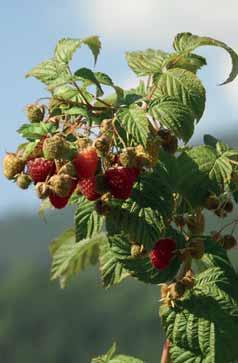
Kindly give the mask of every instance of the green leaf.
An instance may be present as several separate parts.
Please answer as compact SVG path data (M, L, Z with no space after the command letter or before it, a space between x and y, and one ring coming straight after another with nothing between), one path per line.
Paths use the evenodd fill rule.
M91 363L146 363L136 358L131 357L123 355L116 355L115 357L116 347L116 343L113 343L112 347L109 350L105 355L102 355L96 358L92 359Z
M161 224L160 216L157 216L155 212L148 208L139 208L138 206L135 208L129 204L128 209L119 207L115 207L111 208L111 212L106 219L106 226L107 230L110 235L119 234L123 232L129 235L131 241L135 241L140 244L143 244L146 248L151 249L153 246L155 241L160 238L162 232L163 224Z
M157 284L172 280L175 276L180 266L181 261L176 257L172 260L168 268L161 271L153 267L151 263L150 258L146 256L144 257L135 258L131 256L131 242L125 234L116 234L112 236L108 236L109 242L111 245L111 249L115 257L132 276L146 283ZM177 244L177 248L182 248L185 244L184 237L173 229L169 229L165 235L171 237L175 239ZM157 239L155 239L154 242L155 243Z
M30 140L33 140L41 138L41 137L46 135L49 133L55 133L57 129L57 128L54 124L50 123L46 123L40 122L41 123L24 124L18 129L18 133L22 136Z
M116 343L114 342L112 346L112 348L111 346L107 353L96 358L93 358L91 362L92 363L108 363L110 360L114 355L116 351L117 347Z
M172 344L170 351L172 361L176 363L189 362L193 363L200 362L215 363L234 362L238 356L237 338L238 324L238 279L230 263L225 250L216 243L210 239L205 240L206 252L202 260L207 264L208 269L197 276L195 287L191 293L185 294L183 298L176 301L175 308L161 307L162 322L165 330L166 336Z
M199 146L181 154L178 159L178 168L180 171L177 185L178 189L189 201L193 206L202 205L209 192L219 193L223 192L225 187L229 185L231 179L232 167L228 159L225 154L219 155L213 147L209 146Z
M112 80L107 74L100 72L95 72L94 74L98 82L103 85L113 87L116 93L116 103L120 103L118 102L123 98L124 92L124 90L118 86L114 84ZM107 101L107 99L104 100Z
M70 229L65 232L57 239L53 242L51 248L50 248L52 256L51 279L59 279L61 287L64 288L69 280L87 267L95 264L98 262L99 254L99 244L103 242L106 238L106 235L102 233L95 235L91 238L84 239L77 243L75 239L75 233L74 229Z
M82 42L80 39L64 38L65 39L61 39L57 44L55 50L55 58L57 62L67 64L72 60L73 55L77 49L81 46Z
M172 130L176 136L186 142L190 139L193 134L194 130L194 120L193 115L190 108L182 103L176 98L167 96L168 97L164 97L158 101L154 100L151 104L149 111L154 118L158 120L164 126Z
M78 200L77 204L77 208L75 212L75 225L76 241L80 241L80 240L85 238L89 238L97 234L102 231L104 222L104 217L99 215L98 214L95 210L95 203L87 200L86 198L82 196Z
M123 281L125 278L129 276L128 272L124 269L122 265L115 257L110 248L108 241L106 241L100 245L100 254L99 263L101 276L104 288L108 288Z
M57 84L61 84L65 82L70 78L70 74L69 74L65 64L57 62L55 59L50 59L48 60L43 62L38 65L26 74L26 77L34 77L41 81L47 85Z
M169 69L172 68L180 68L185 69L194 73L195 73L206 64L206 60L204 57L194 54L186 54L182 53L178 54L177 53L173 53L164 60L163 64L163 68Z
M174 41L173 45L176 51L181 52L191 52L197 48L201 46L215 46L220 47L226 50L229 54L231 58L232 62L232 69L230 74L227 80L221 84L226 84L234 80L236 77L238 73L238 56L236 52L231 48L224 43L222 42L209 37L201 37L187 32L185 33L179 33L176 37Z
M90 49L93 54L94 58L94 64L96 64L98 56L100 52L101 48L101 42L98 36L91 36L82 40L83 44L87 45Z
M113 359L108 362L111 363L146 363L141 360L136 358L123 355L118 355L113 358Z
M206 98L205 94L205 90L201 82L194 73L183 69L177 68L172 68L163 73L158 79L157 83L157 89L154 94L154 97L169 96L178 98L182 103L190 108L193 113L195 118L199 121L202 116L204 111Z
M154 169L153 172L144 172L141 176L139 181L135 187L134 186L133 193L131 199L137 203L141 208L150 208L157 211L165 218L170 218L173 208L173 195L172 195L175 190L174 186L172 185L173 181L172 176L166 164L162 161L161 157L160 161Z
M122 127L125 128L128 134L131 135L137 144L141 144L144 146L146 146L148 136L149 132L149 123L147 119L145 111L137 105L135 104L134 104L130 106L123 109L117 113L117 115L118 119L121 124Z
M97 91L99 96L103 95L104 93L95 75L94 76L94 72L89 69L84 67L85 68L81 68L76 71L75 74L76 77L85 81L89 81L89 84L93 83L94 84L97 86Z
M146 49L148 50L143 51L127 52L126 55L126 59L129 66L135 73L138 76L143 76L152 75L156 73L161 72L161 68L165 59L168 57L169 53L164 52L160 50Z

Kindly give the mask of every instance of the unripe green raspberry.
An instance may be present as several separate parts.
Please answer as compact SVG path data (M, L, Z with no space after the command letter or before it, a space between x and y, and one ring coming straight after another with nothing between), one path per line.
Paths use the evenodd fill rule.
M201 213L197 213L197 214L192 216L188 216L186 219L186 223L189 230L193 235L201 235L204 233L205 225L205 219L203 214Z
M49 196L50 192L50 187L46 184L48 183L42 182L38 182L36 185L36 190L37 196L41 199L45 199Z
M119 157L120 164L125 167L137 167L137 158L136 149L133 147L129 147L122 151Z
M72 189L73 184L73 180L72 179L69 175L62 174L60 175L55 175L50 178L49 183L50 186L52 191L56 194L61 197L67 197L69 196Z
M16 180L17 185L22 189L27 189L31 183L32 181L31 177L29 175L25 174L24 175L23 173L19 175Z
M70 145L64 138L58 135L53 136L45 139L44 143L43 144L43 152L45 159L50 160L58 159L62 159L66 160L70 158L71 154Z
M65 174L70 176L71 177L76 177L77 175L77 173L73 163L69 161L60 168L58 173L61 174Z
M218 242L222 245L224 249L229 250L237 246L237 241L234 236L230 235L224 235Z
M137 244L138 243L133 243L131 247L131 256L135 258L144 257L145 257L146 253L146 251L143 245Z
M77 141L77 146L79 149L79 151L83 151L81 150L85 149L91 145L91 142L88 137L79 137Z
M30 104L26 106L26 110L27 116L30 122L35 123L43 121L45 112L45 109L43 105L34 104Z
M110 119L104 119L100 125L100 130L101 134L104 134L109 132L112 131L112 120Z
M4 174L6 178L10 179L10 180L15 178L16 175L23 171L25 164L23 160L19 158L16 154L12 153L9 153L4 157L3 162L3 174Z
M95 205L95 209L98 214L101 215L105 216L109 214L111 209L110 208L109 204L106 202L100 199L96 201Z
M216 210L219 206L219 198L215 195L209 195L205 203L205 208L207 208L209 210Z
M94 141L93 145L95 148L99 156L104 155L108 153L110 149L110 138L104 135L99 137Z

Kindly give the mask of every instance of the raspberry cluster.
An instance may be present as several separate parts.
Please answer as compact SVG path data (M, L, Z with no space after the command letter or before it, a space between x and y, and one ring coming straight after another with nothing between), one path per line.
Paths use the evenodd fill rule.
M34 104L27 106L27 115L31 125L40 125L43 129L49 125L54 125L53 131L46 132L43 136L34 138L34 142L29 138L27 143L20 145L16 153L7 153L3 161L3 173L9 179L15 181L20 188L27 189L32 183L40 200L48 198L53 206L58 209L64 208L68 203L73 193L83 194L90 201L102 200L97 205L105 205L111 198L125 200L131 196L133 187L139 175L145 168L152 167L152 156L147 153L142 146L115 149L111 127L111 119L102 121L96 138L90 137L90 131L82 129L82 125L74 122L68 127L65 117L56 117L51 115L52 99L47 111L47 106ZM105 211L109 208L98 208ZM108 195L106 203L104 195Z

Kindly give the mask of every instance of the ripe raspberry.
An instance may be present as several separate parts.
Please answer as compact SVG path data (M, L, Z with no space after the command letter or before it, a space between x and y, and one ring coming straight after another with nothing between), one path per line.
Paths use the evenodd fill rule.
M117 168L112 168L107 170L105 174L106 178L106 180L109 190L114 197L118 199L124 199L124 200L130 197L131 195L133 185L135 182L140 172L139 169L135 168L129 168L119 167Z
M16 154L12 153L9 153L4 157L3 162L3 174L4 174L6 178L11 179L9 180L14 179L15 176L22 171L23 171L25 164L23 160L19 158Z
M26 174L23 173L19 175L16 180L17 185L22 189L23 189L23 190L28 188L32 181L32 179Z
M61 197L68 197L71 193L71 192L73 185L73 179L68 175L63 174L61 175L54 175L50 178L49 183L50 186L52 191L56 194Z
M34 123L43 121L44 117L45 111L44 105L32 104L30 104L26 106L26 108L27 116L30 122Z
M98 164L98 156L96 151L94 147L89 147L75 156L73 162L77 172L79 178L88 178L94 176L96 172Z
M44 143L43 144L43 152L45 159L50 160L58 159L62 159L66 160L71 157L70 156L71 152L70 151L70 145L62 136L58 135L53 136L45 139Z
M100 195L96 190L96 177L94 176L91 177L82 179L78 182L82 194L89 200L92 201L97 200L100 196Z
M45 181L47 177L53 175L55 171L55 164L53 161L44 159L45 158L37 158L33 160L29 160L27 164L28 172L34 182L41 182Z
M176 243L174 239L170 238L165 238L157 241L154 248L151 250L150 255L151 264L156 268L160 270L162 270L168 267L173 256L173 252L175 251L176 247Z
M51 192L49 196L49 199L51 203L56 209L60 209L64 208L67 204L69 199L69 197L61 197L56 194L52 192Z

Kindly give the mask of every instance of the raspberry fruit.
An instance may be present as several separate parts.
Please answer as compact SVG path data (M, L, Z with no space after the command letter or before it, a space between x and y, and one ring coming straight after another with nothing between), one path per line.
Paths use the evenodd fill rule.
M229 250L237 246L237 242L234 236L230 235L224 235L219 241L219 242L223 247L224 249Z
M23 190L28 188L32 181L32 179L26 174L21 174L17 177L16 181L17 185L22 189L23 189Z
M16 154L12 153L9 153L4 157L3 162L3 173L7 179L14 179L16 175L22 171L23 171L25 164L23 160L19 158Z
M67 204L69 199L69 197L61 197L56 194L52 192L51 192L49 196L49 199L51 203L56 209L60 209L64 208Z
M35 123L43 121L45 112L45 109L43 105L34 104L30 104L26 106L26 110L27 116L30 122Z
M97 200L100 196L96 189L96 177L94 176L91 177L82 179L78 182L82 194L89 200L92 201Z
M79 178L89 178L95 175L97 168L99 159L96 151L94 147L90 147L79 153L74 157L73 162L77 172L77 174Z
M48 176L50 176L54 174L55 170L55 164L53 161L44 159L45 158L35 158L37 159L29 160L27 164L28 172L34 182L44 182Z
M209 195L205 203L205 208L209 210L216 210L219 206L219 198L215 195Z
M49 184L51 188L54 193L61 197L68 197L71 193L71 192L73 185L73 179L68 175L63 174L61 175L54 175L50 178L49 183Z
M107 170L105 174L106 178L106 180L109 190L114 197L118 199L122 199L124 200L130 197L132 192L132 188L140 172L139 169L135 168L129 168L120 167L116 168L112 168Z
M99 156L100 155L104 155L108 153L110 149L110 140L111 142L110 138L104 135L103 135L99 137L94 141L93 145L95 148Z
M159 270L162 270L168 267L170 263L176 248L176 242L174 239L170 238L165 238L157 241L154 248L151 250L150 255L151 264L156 268Z
M36 185L36 190L37 196L41 199L45 199L49 196L50 192L50 188L47 183L43 182L38 182Z
M58 159L62 159L66 160L70 158L71 151L70 150L70 146L68 142L62 137L58 135L53 136L45 139L44 143L43 144L43 152L45 159L50 160Z

